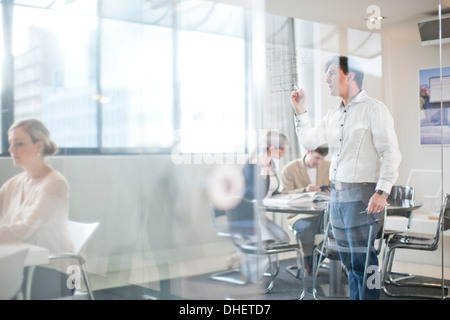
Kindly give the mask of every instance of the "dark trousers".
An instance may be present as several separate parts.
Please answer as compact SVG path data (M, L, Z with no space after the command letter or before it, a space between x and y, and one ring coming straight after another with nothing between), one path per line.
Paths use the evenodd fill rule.
M380 288L369 283L368 278L364 273L365 267L367 247L370 247L368 262L369 270L377 270L376 274L370 275L371 279L374 277L379 277L378 268L378 258L374 249L374 242L378 231L379 223L378 221L379 213L372 214L360 213L366 209L368 202L374 191L374 186L361 184L344 190L332 190L330 206L330 216L334 235L340 257L348 272L348 279L351 299L355 300L366 299L379 299L380 295ZM369 234L369 230L372 225L372 239L368 238Z
M36 300L55 299L73 295L75 290L68 288L67 281L69 277L65 274L53 269L37 266L34 271L32 280L31 289L30 300ZM25 295L25 284L27 283L28 269L27 267L24 272L24 283L22 289Z

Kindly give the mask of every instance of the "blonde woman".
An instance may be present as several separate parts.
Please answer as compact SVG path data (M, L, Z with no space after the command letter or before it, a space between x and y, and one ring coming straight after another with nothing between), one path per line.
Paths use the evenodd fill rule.
M32 119L18 122L12 125L8 132L8 137L10 145L9 150L14 166L23 168L24 171L11 178L0 188L0 243L11 242L24 242L47 248L52 253L73 252L73 246L68 232L69 192L69 186L63 175L50 167L45 163L45 158L56 153L57 147L50 138L50 134L46 127L38 120ZM47 286L55 282L49 280L46 276L59 278L61 290L66 290L66 266L60 265L49 265L48 268L37 268L33 280L45 282ZM50 293L51 289L39 288L40 293ZM33 283L32 289L37 289L40 285ZM50 295L39 298L54 297Z

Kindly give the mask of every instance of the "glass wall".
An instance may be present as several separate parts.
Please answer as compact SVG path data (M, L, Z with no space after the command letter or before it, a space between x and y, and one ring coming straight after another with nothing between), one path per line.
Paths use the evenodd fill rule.
M416 6L417 10L407 13L408 17L402 16L391 7L375 2L370 6L355 3L352 9L340 7L341 3L328 3L327 10L322 10L320 5L298 6L291 4L284 14L267 15L267 31L268 74L266 83L267 101L263 115L263 127L275 128L285 133L291 138L289 149L280 161L281 167L293 160L306 156L306 151L297 139L290 104L290 95L295 86L305 90L308 99L307 108L312 125L323 125L321 119L340 105L341 97L333 95L325 66L327 61L335 55L346 56L359 62L364 71L363 90L371 97L384 103L392 116L402 158L389 202L388 215L384 223L386 234L391 236L390 253L395 244L402 248L401 241L414 241L411 236L435 238L439 224L439 216L444 197L448 191L448 149L447 118L448 100L445 96L446 76L448 72L448 46L445 34L449 31L444 22L446 15L442 15L441 31L442 42L439 36L440 14L448 12L448 4L432 1ZM447 230L439 234L439 245L435 247L424 246L423 250L395 249L392 270L416 275L409 281L424 282L431 281L438 284L447 279ZM414 189L414 210L407 213L394 210L396 200L392 198L400 186L408 186ZM321 283L319 296L323 299L348 297L350 291L344 279L343 290L332 291L338 282ZM381 297L394 299L405 293L405 287L398 288L392 283L377 283L373 271L371 286L389 287L386 291L394 294L389 296L383 288ZM383 266L386 242L378 256L380 273L384 270ZM329 160L336 164L338 153L330 149ZM282 213L274 217L279 224L288 223ZM424 27L433 29L432 38L424 38ZM430 294L437 298L442 297L442 290L436 287ZM415 296L425 293L416 287L408 287ZM268 11L280 13L280 9L268 2ZM332 142L334 138L327 132L327 141ZM423 26L423 22L430 22L434 27ZM320 272L332 275L332 270ZM393 236L394 231L405 234ZM411 4L400 4L411 9ZM336 266L329 260L329 266Z
M3 100L2 114L12 115L1 122L4 137L2 183L22 170L13 166L8 155L7 129L15 121L32 118L39 119L46 125L59 149L58 155L45 159L50 166L64 175L70 187L70 220L81 222L99 222L99 226L91 238L85 252L92 288L97 299L222 299L237 292L233 286L215 293L195 281L195 275L209 279L209 275L227 267L228 258L236 265L236 249L229 237L223 237L221 228L226 227L226 216L214 217L211 210L216 197L229 196L222 188L230 168L238 177L249 146L254 147L259 124L252 116L261 111L248 107L254 103L260 107L263 102L264 57L259 57L260 47L264 47L263 1L243 1L239 6L219 1L152 1L78 0L74 1L2 1L2 8L9 10L2 16L11 20L10 25L3 23L4 51L11 56L13 69L4 71L4 76L15 83L8 91L10 100ZM256 288L254 283L249 292L254 295ZM220 189L211 193L208 186ZM236 273L239 282L244 277Z
M438 227L440 208L449 187L448 79L450 75L449 46L443 22L449 7L439 1L397 1L399 6L414 8L406 11L374 1L372 6L355 4L351 15L341 1L330 1L326 11L319 3L275 1L163 0L48 0L36 1L2 0L2 132L1 185L23 169L13 166L9 155L7 129L16 120L39 118L48 128L60 152L46 161L49 165L63 174L70 186L70 221L100 222L84 253L95 299L257 299L272 300L313 299L349 299L349 289L345 270L336 254L321 261L318 283L304 265L312 260L296 258L296 251L288 250L278 255L279 267L273 290L266 294L270 281L267 256L258 250L267 243L263 227L274 225L281 239L295 245L297 240L289 210L269 210L256 200L258 194L268 195L260 173L271 170L278 175L279 191L287 186L281 175L288 164L306 156L308 152L297 136L290 96L295 88L306 90L309 120L315 126L332 110L338 108L342 98L331 94L325 63L337 55L347 56L362 64L364 72L363 88L368 96L382 102L392 117L402 159L394 185L414 187L414 211L390 212L383 225L388 235L433 237ZM448 231L443 231L437 250L396 249L391 270L414 274L417 281L448 282ZM266 134L270 131L283 134L287 139L277 137L273 142L277 153L267 168L245 171L244 166L255 159L268 159ZM313 234L313 248L322 248L328 217L328 203L321 203L312 213L321 219ZM381 289L381 299L397 299L383 291L382 275L387 236L377 256L378 266L369 276L372 285ZM433 40L421 38L421 23L431 20L442 22ZM248 203L242 200L249 188L244 179L255 174L254 198ZM304 275L286 272L296 262L303 265ZM234 226L244 216L245 233ZM330 149L325 161L335 161L336 153ZM308 256L306 244L300 242L301 254ZM320 184L314 177L309 184ZM436 297L443 295L437 288Z

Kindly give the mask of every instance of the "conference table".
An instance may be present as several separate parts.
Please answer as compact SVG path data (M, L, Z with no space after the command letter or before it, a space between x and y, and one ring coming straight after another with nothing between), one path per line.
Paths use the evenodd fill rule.
M268 212L290 214L299 214L303 215L320 214L324 214L324 226L327 223L329 203L328 201L321 201L317 202L312 202L299 207L279 206L275 206L267 205L260 208ZM330 297L340 297L343 293L340 272L341 268L340 261L336 260L330 260L329 267L330 274L329 285ZM402 199L404 200L394 200L389 203L386 210L400 212L407 212L419 209L422 205L422 203L412 200Z
M27 270L27 281L25 285L25 300L29 300L30 296L31 283L34 269L35 266L40 265L44 265L49 263L49 250L41 247L30 244L24 243L4 243L0 245L0 257L6 256L16 252L24 249L28 249L24 264Z
M260 208L268 212L286 214L295 214L304 215L305 217L313 215L323 215L323 221L322 225L324 226L327 224L328 214L328 201L319 201L315 202L311 202L300 206L277 206L267 205ZM330 297L338 297L342 295L341 291L342 285L341 275L338 271L342 269L340 260L330 260L328 267L330 271L329 285ZM292 271L295 266L288 266L286 270L295 276L296 272Z
M291 214L318 214L322 213L326 210L327 206L327 201L321 201L319 202L313 202L309 204L305 204L304 206L263 206L262 209L269 212L273 212ZM423 204L417 201L405 199L397 200L390 201L387 205L387 210L390 211L407 212L415 210L420 208Z

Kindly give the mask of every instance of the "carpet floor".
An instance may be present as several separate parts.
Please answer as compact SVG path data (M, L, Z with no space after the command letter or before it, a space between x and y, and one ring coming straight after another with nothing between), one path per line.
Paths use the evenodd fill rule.
M265 287L269 282L269 278L265 278L259 283L238 284L215 280L211 278L212 274L206 274L183 278L179 278L155 282L98 290L94 291L95 299L101 300L226 300L298 300L304 285L307 290L303 300L315 300L312 294L312 277L306 275L304 284L300 279L295 277L286 270L287 266L294 264L294 260L280 260L280 269L270 293L265 293ZM321 268L316 282L317 300L348 300L348 290L346 276L342 273L340 292L330 290L329 281L330 277L327 269ZM442 297L442 288L427 289L412 287L399 287L392 285L387 285L387 289L396 294L424 294ZM442 284L441 279L416 276L411 282ZM389 296L382 292L380 298L382 300L418 300L420 297ZM445 281L445 285L450 286L450 281ZM242 276L236 275L238 279L242 280ZM330 297L330 293L335 295Z

